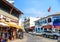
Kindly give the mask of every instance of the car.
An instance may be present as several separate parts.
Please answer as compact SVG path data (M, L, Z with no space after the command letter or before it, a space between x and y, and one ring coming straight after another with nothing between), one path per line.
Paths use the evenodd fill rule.
M53 36L53 32L51 31L44 31L43 36L46 37L51 38Z
M60 30L56 31L54 34L53 32L53 37L54 39L58 39L60 36Z

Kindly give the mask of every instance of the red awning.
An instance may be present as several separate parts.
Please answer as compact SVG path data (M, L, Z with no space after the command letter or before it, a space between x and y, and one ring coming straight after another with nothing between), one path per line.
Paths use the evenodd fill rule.
M30 27L33 28L35 28L35 26Z
M34 29L35 27L36 26L32 26L31 28L30 26L30 29Z
M52 25L45 25L47 26L43 26L43 28L52 28Z
M54 28L60 28L60 26L54 26Z

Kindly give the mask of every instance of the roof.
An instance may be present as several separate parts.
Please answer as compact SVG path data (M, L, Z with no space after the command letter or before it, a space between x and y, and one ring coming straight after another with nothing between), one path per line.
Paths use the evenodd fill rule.
M39 19L34 22L41 20L42 19L43 19L47 18L51 16L53 16L60 15L60 12L55 12L54 14L50 15L47 16Z
M11 7L15 10L17 10L15 11L19 14L23 14L23 12L22 12L13 5L7 1L6 0L0 0L0 3L2 1L3 3Z

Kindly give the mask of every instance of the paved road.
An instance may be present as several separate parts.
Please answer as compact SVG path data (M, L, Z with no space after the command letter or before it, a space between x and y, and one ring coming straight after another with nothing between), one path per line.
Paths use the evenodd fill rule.
M11 41L12 42L57 42L57 40L50 39L39 36L37 36L29 34L26 33L24 37L24 39L19 39Z

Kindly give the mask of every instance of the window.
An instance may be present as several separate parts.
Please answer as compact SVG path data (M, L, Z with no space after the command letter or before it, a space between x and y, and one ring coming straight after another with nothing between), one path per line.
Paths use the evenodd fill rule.
M40 28L37 29L40 30Z
M36 27L36 31L37 33L37 29Z
M45 18L45 23L47 23L46 19Z
M0 5L0 9L5 11L9 13L10 13L10 7L6 7L5 5L1 4Z
M44 31L47 31L47 28L44 28Z
M14 16L18 18L19 18L19 16L17 12L15 11L13 11L12 14Z
M40 29L43 30L43 28Z
M48 23L51 22L51 18L48 18Z
M39 25L39 22L37 21L36 20L35 25Z

